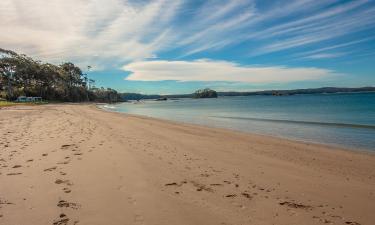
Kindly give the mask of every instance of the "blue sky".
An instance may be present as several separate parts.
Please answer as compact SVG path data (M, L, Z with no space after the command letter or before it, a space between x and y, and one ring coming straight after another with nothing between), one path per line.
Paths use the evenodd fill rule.
M181 93L189 93L199 88L209 87L221 91L245 91L271 89L285 89L330 86L348 86L353 87L375 85L375 1L365 0L295 0L284 1L256 0L138 0L57 0L53 1L37 0L0 0L0 23L3 32L0 33L0 47L28 54L41 60L56 63L71 61L82 67L92 66L89 76L96 80L96 86L111 87L123 92L158 93L162 94Z

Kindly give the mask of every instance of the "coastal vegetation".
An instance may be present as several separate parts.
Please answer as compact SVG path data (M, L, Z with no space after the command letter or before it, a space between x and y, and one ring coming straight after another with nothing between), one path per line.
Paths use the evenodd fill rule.
M193 98L216 98L218 97L217 92L208 88L204 89L197 90L193 95Z
M29 56L0 48L0 97L12 102L19 96L37 96L41 97L45 100L54 101L79 102L86 101L116 102L122 99L117 91L109 88L97 88L93 85L95 80L89 80L86 74L77 66L71 62L67 62L60 65L56 65L49 63L44 63L34 59Z

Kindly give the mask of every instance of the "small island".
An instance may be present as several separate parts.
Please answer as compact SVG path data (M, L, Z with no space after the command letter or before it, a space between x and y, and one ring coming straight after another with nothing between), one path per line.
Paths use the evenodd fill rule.
M207 88L206 89L202 89L198 90L194 93L193 94L193 98L217 98L218 96L217 92L211 89Z

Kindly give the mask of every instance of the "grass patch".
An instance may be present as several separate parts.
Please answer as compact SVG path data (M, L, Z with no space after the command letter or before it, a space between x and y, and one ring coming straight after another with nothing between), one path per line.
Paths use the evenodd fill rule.
M46 104L49 102L14 102L4 101L0 101L0 107L7 107L11 106L24 105L37 105Z
M17 104L17 103L5 101L0 101L0 107L12 106Z

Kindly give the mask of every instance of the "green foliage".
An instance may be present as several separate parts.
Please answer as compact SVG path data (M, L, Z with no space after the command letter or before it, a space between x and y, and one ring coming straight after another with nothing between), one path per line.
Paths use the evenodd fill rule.
M20 55L12 51L6 50L0 48L0 98L4 98L8 100L14 100L19 96L36 96L41 97L46 100L57 101L68 101L72 102L89 101L95 101L112 102L121 100L118 93L114 90L110 89L88 89L87 78L81 69L72 63L68 62L60 65L55 65L48 63L44 63L35 60L25 55ZM95 83L91 79L90 83Z
M16 103L12 102L4 101L0 101L0 107L3 107L16 105Z
M110 88L104 89L103 87L101 88L92 88L90 94L94 96L91 96L95 101L100 102L107 102L111 103L124 101L123 100L121 96L116 90Z
M217 98L217 92L208 88L204 89L201 89L196 91L193 95L194 98Z
M2 101L0 98L0 108L3 107L13 106L22 105L34 105L47 104L47 102L26 102L20 103L16 102Z

